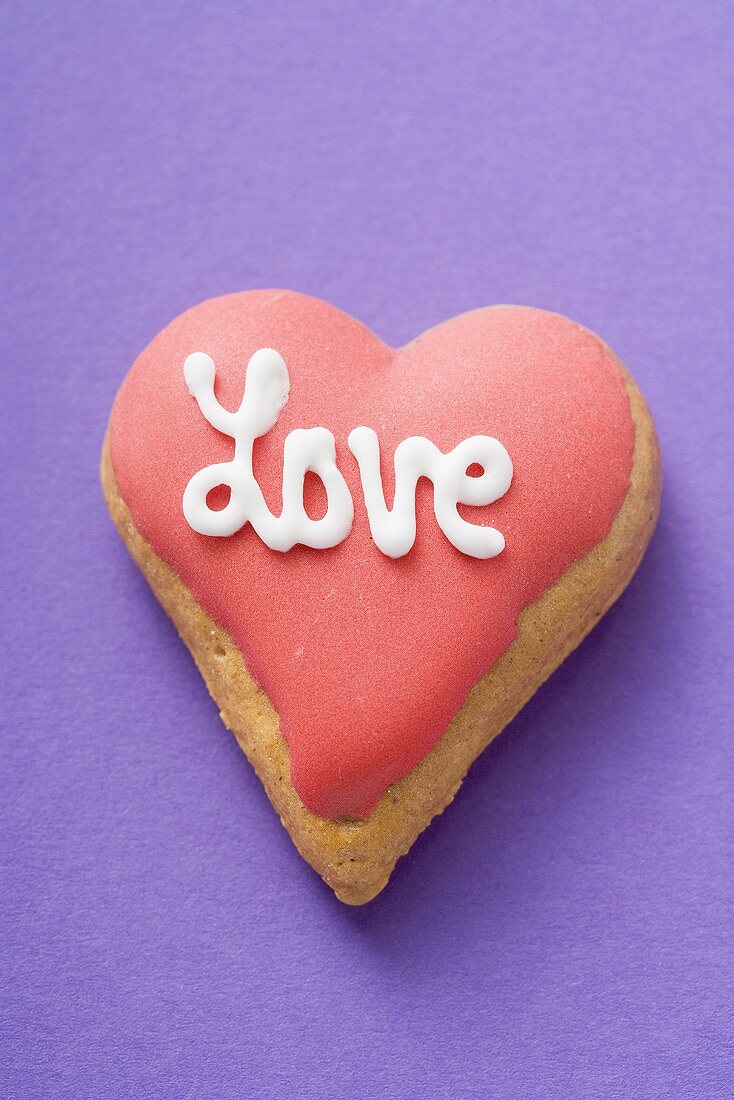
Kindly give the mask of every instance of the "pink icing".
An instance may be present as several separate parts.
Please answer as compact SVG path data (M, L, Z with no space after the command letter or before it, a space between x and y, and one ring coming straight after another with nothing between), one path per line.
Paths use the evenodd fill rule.
M468 691L514 640L519 611L540 597L566 569L606 536L629 486L635 431L619 367L608 349L591 333L559 315L520 306L473 311L448 321L402 349L392 350L358 322L326 303L293 292L255 291L210 300L177 318L157 336L134 364L115 401L110 428L111 457L118 486L141 533L181 578L210 616L230 633L252 673L276 708L290 749L293 784L307 807L323 817L367 816L385 789L412 769L431 749L460 708ZM191 351L206 351L217 363L217 397L227 408L239 407L248 358L261 346L275 347L287 361L292 394L275 428L255 445L254 469L271 510L278 512L284 438L295 427L327 426L335 435L338 461L356 504L353 531L341 545L326 551L297 547L284 555L268 549L248 527L226 540L197 535L183 519L181 500L187 482L202 466L231 459L233 442L210 427L187 392L181 367ZM505 496L488 508L461 508L466 519L493 524L506 536L506 550L487 562L465 557L446 540L433 517L430 482L420 482L417 497L418 533L415 546L405 558L389 560L372 544L356 463L345 444L350 430L361 423L375 429L381 442L386 500L392 501L394 448L407 435L425 435L445 451L472 434L494 435L507 448L514 465L513 483ZM323 515L323 490L311 475L305 487L309 515Z

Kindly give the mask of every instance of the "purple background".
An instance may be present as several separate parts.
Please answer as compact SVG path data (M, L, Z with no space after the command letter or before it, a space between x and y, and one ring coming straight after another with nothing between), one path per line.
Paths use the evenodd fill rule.
M732 488L725 462L732 426L731 99L725 73L734 20L728 3L141 4L24 2L5 6L2 189L10 231L4 295L4 667L2 963L5 1096L286 1096L723 1097L731 1056L732 745L730 704ZM494 302L523 302L562 311L600 332L633 370L657 417L667 471L662 518L648 556L625 597L473 769L457 802L415 846L382 896L363 910L344 909L298 857L165 618L115 535L102 504L96 465L109 405L132 359L168 319L206 296L257 286L287 286L329 299L398 344L456 312Z

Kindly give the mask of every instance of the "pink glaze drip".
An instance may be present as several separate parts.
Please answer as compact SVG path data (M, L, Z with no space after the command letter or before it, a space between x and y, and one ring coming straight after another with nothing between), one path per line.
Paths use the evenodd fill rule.
M115 401L110 430L111 457L118 486L141 533L187 585L210 616L230 633L254 676L277 709L290 750L293 782L306 807L322 817L367 816L384 790L411 770L438 741L473 685L512 643L518 615L607 534L629 487L635 430L619 367L610 352L594 335L559 315L519 306L473 311L446 322L403 349L393 350L353 319L326 303L293 292L255 291L210 300L179 317L154 339L132 367ZM247 359L260 347L273 346L283 355L291 375L291 397L275 428L255 445L255 471L271 510L278 513L284 438L295 427L327 426L336 438L338 462L355 500L355 522L347 541L325 552L299 547L284 555L268 549L248 527L226 540L197 535L185 522L180 502L188 479L203 466L231 459L232 442L205 423L185 385L181 366L189 352L206 351L217 362L217 397L229 409L240 406ZM506 446L515 467L512 487L494 506L462 509L465 518L498 526L507 541L502 555L486 562L465 557L450 544L435 524L429 482L418 484L418 536L413 550L399 561L386 558L371 541L356 462L345 445L350 429L363 424L376 429L381 443L386 500L393 499L392 455L401 438L424 434L445 451L472 434L494 435ZM323 514L323 494L317 478L309 477L305 495L311 516Z

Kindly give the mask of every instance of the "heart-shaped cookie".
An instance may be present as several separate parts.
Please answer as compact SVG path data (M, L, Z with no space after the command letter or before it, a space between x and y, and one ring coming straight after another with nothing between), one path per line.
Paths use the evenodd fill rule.
M592 333L559 315L522 307L496 307L469 312L437 327L402 349L391 349L357 321L321 301L288 291L255 291L210 300L180 316L157 336L132 367L115 400L101 464L106 501L123 538L192 652L227 725L235 732L301 853L346 902L363 903L384 887L396 860L454 795L469 765L622 592L640 560L656 521L660 484L659 456L652 419L636 386L608 348Z

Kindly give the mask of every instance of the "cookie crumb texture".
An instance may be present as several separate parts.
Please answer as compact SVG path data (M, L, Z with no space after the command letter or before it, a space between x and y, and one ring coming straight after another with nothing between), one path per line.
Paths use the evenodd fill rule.
M659 451L652 418L634 381L624 372L635 429L635 445L630 487L607 537L573 566L538 600L521 613L516 640L471 689L461 709L436 745L410 773L387 789L367 818L326 820L306 809L291 783L288 747L280 732L278 716L266 695L256 685L231 637L208 616L179 577L161 560L138 530L115 482L107 438L102 453L101 474L106 503L121 537L192 654L223 719L250 760L302 857L318 872L343 903L358 905L371 900L384 888L399 857L407 852L420 832L452 801L469 766L591 629L631 580L652 534L658 514L661 479Z

